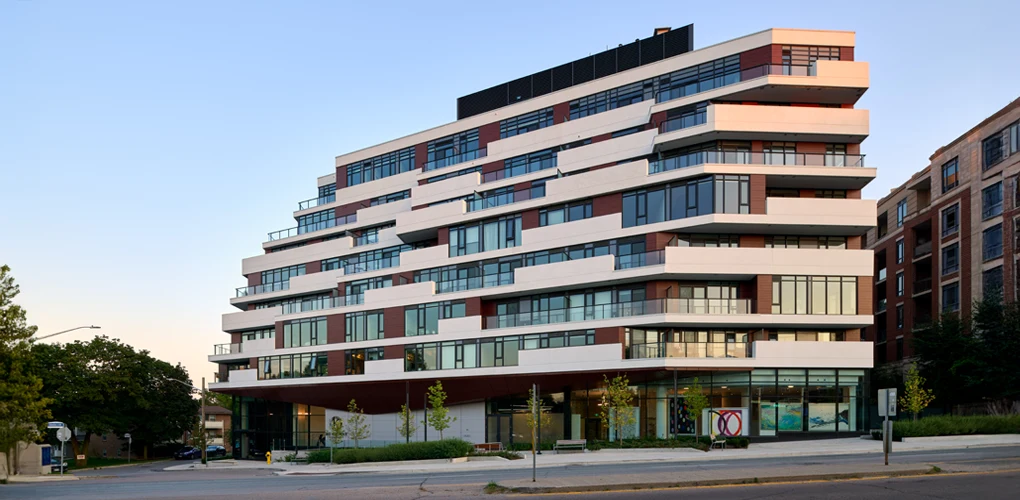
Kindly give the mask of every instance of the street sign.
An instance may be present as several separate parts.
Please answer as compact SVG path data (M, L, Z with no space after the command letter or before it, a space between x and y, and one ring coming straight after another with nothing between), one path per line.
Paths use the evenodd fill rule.
M131 435L130 433L126 433L122 436L126 439L131 439Z
M53 422L49 422L47 425L47 429L52 429L56 428L57 429L64 428L67 426L62 422L55 421Z
M71 439L71 430L65 427L57 429L56 436L61 442L65 442Z
M79 454L81 455L77 455L76 458L78 460L85 460L85 455L83 454Z
M878 408L879 416L884 417L895 417L897 412L897 388L891 388L889 389L879 389L878 394Z

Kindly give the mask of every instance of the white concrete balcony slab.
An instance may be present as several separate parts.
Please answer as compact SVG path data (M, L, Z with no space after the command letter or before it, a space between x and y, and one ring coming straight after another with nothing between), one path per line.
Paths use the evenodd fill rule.
M280 307L250 310L224 314L222 316L222 325L221 330L225 332L236 332L273 326L275 321L276 316L280 314Z
M783 342L754 341L752 345L752 352L757 366L782 368L791 366L813 368L872 368L874 356L874 342L813 342L809 341Z
M866 276L871 276L874 261L873 250L786 249L782 248L722 248L666 247L664 273L671 275L681 276L685 279L704 279L708 280L765 275Z
M344 274L343 268L297 276L290 278L288 288L283 290L234 298L230 300L231 304L237 306L248 303L276 299L291 296L305 295L318 292L323 292L337 289L338 283Z
M221 354L215 351L208 359L210 362L217 363L236 360L248 359L271 354L275 349L275 338L265 338L246 341L236 344L230 344L232 347L231 352Z
M338 189L336 193L336 201L304 210L299 210L294 212L295 217L324 210L389 194L409 189L417 185L417 175L420 170L416 169L410 171L348 187Z

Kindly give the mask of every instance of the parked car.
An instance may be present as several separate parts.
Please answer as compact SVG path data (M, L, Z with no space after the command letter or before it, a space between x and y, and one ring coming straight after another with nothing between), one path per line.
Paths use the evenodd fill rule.
M174 458L180 460L197 459L201 459L201 451L197 447L185 447L174 453Z
M206 450L206 454L208 458L217 457L226 457L226 452L224 446L213 445L209 445Z

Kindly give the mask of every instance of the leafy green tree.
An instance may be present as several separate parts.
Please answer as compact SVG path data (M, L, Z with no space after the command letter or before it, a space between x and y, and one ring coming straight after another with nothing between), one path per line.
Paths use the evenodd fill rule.
M0 267L0 450L8 455L6 475L13 472L20 443L35 441L41 437L40 429L45 428L45 422L51 417L46 405L50 402L42 395L43 381L34 370L31 351L32 345L30 338L36 333L36 327L27 325L26 311L12 301L21 292L6 264Z
M346 434L346 430L344 428L344 420L338 417L333 417L327 430L327 435L330 441L330 463L333 463L333 450L335 447L336 443L341 442L344 438Z
M427 419L427 424L440 433L440 439L443 439L443 431L451 426L452 422L456 421L456 417L449 416L448 409L444 406L447 396L442 386L441 381L437 380L434 385L427 388L427 397L430 407Z
M405 441L409 442L410 438L416 434L418 427L413 414L406 405L401 405L401 409L397 416L399 416L398 421L397 430L400 435L405 438Z
M536 398L534 388L529 389L529 397L527 401L527 405L526 424L534 436L542 427L548 429L551 423L551 417L549 413L548 408L543 406L541 398ZM535 446L538 444L533 439L532 448L532 452L536 452Z
M177 439L186 432L195 428L199 417L199 400L192 396L191 382L185 369L153 358L145 351L137 352L126 344L101 336L87 342L79 341L67 344L39 344L33 350L36 368L47 373L43 383L43 395L54 400L51 407L55 418L84 433L84 439L79 441L77 434L72 435L71 445L74 455L84 455L93 435L111 432L118 434L130 432L135 442L144 447ZM87 458L77 462L81 466L87 465Z
M703 390L698 378L695 377L687 392L683 396L689 413L694 420L695 426L695 439L698 439L699 433L698 420L700 419L704 409L708 408L710 405L708 398L704 395Z
M353 398L348 405L347 410L350 413L346 423L347 434L354 442L354 447L357 448L360 440L368 438L370 434L369 426L363 410L358 407Z
M925 380L920 374L916 366L911 366L907 373L905 384L905 389L899 401L900 406L911 412L915 422L920 412L924 410L932 401L934 398L931 391L924 388Z
M206 391L205 406L219 406L231 410L233 404L232 395L210 391Z
M970 332L969 321L954 314L945 314L933 322L920 328L914 332L912 343L920 374L930 383L936 400L948 412L954 404L966 402L970 399L970 391L980 380L979 368L981 364L979 351L980 343Z
M600 419L605 427L614 431L618 439L622 444L624 428L634 425L636 418L634 408L631 404L634 395L630 388L629 379L624 375L618 375L611 380L604 374L604 380L606 387L602 395Z

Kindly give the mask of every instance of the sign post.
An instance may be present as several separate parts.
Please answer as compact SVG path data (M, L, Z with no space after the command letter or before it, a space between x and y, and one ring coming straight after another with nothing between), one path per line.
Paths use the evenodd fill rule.
M888 456L891 451L892 444L892 422L888 421L890 416L896 417L897 407L897 388L890 388L888 389L880 389L878 392L878 408L879 416L884 417L882 431L883 441L884 459L885 465L888 465Z
M60 470L62 476L64 472L64 453L65 445L66 441L70 440L71 436L71 431L66 426L62 426L58 428L56 435L61 442Z
M131 450L132 438L130 433L125 433L124 436L128 441L129 445L127 460L128 463L130 463L131 454Z

